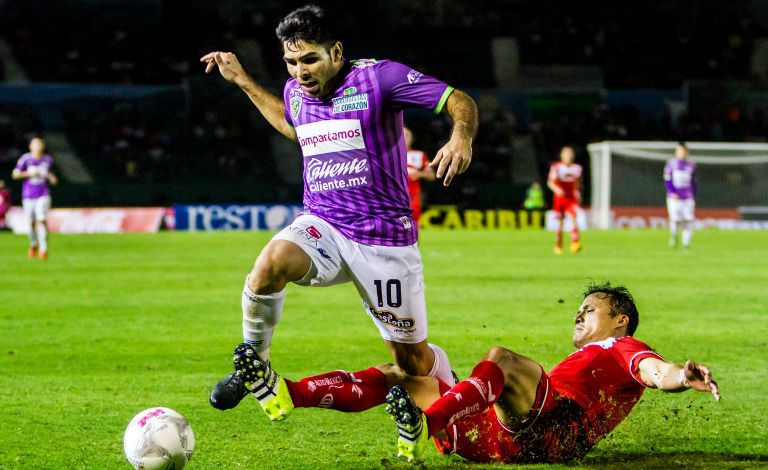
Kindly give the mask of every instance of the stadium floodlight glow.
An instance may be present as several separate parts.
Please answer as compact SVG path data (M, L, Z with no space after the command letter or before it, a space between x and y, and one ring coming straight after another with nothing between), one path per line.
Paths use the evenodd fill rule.
M612 207L664 207L666 195L662 177L665 162L674 156L674 149L678 142L670 141L604 141L588 145L591 164L591 199L592 227L606 229L612 226ZM691 160L697 163L697 207L745 209L768 206L768 143L706 142L686 142Z

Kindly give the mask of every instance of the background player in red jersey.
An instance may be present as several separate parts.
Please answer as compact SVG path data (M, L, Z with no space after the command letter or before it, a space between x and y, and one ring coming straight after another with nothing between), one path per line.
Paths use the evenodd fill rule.
M6 186L4 180L0 179L0 229L4 229L7 228L6 217L7 213L11 207L11 203L10 190Z
M346 411L362 411L386 402L399 427L398 455L412 460L421 457L429 436L435 436L440 453L455 453L471 461L515 463L536 462L557 462L582 457L628 415L646 388L656 388L668 392L681 392L690 388L712 393L716 400L720 399L719 390L708 367L688 360L684 366L666 361L646 344L633 338L640 319L634 300L626 288L607 284L587 286L583 301L575 317L572 341L577 350L547 373L538 362L502 347L493 347L473 370L469 378L450 387L434 378L409 376L396 366L384 365L352 373L334 371L293 382L286 380L295 407L320 407ZM245 370L277 375L266 363L254 362L235 366Z
M413 135L410 129L404 127L404 131L407 153L408 189L413 215L413 219L418 223L421 213L422 196L421 189L421 180L432 181L436 179L434 168L429 164L429 160L425 152L413 148Z
M562 255L562 234L563 222L566 214L570 215L572 222L570 252L577 253L581 248L576 216L581 200L580 188L583 171L581 165L575 163L575 152L572 146L563 146L560 153L560 161L551 165L548 177L547 185L554 194L553 203L553 209L558 219L558 227L556 233L556 243L554 251L557 255Z

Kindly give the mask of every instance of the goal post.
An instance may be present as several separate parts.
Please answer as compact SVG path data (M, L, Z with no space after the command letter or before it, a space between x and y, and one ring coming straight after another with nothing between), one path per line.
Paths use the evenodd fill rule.
M666 192L663 181L663 169L667 160L674 157L674 149L678 142L671 141L604 141L588 145L591 167L591 193L592 227L605 229L612 227L614 209L618 207L647 208L665 208ZM754 208L764 208L768 206L768 144L761 143L705 142L686 142L691 160L697 163L697 208L708 209L731 209L749 212Z

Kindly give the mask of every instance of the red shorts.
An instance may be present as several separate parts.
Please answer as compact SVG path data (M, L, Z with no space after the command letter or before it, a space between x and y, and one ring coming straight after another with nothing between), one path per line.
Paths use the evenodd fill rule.
M574 401L562 395L551 386L548 375L542 370L542 375L537 391L536 399L529 416L520 430L512 431L500 423L493 408L472 418L458 422L447 427L448 441L438 445L442 453L453 452L471 461L482 462L525 463L559 462L581 457L592 447L587 440L587 419L585 410Z
M570 197L559 196L555 195L553 201L553 205L552 210L557 213L562 214L569 214L575 217L576 210L579 206L579 202L576 198Z

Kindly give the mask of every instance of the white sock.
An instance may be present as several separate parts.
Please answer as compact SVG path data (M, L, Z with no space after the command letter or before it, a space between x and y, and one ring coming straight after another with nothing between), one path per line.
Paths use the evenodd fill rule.
M37 227L37 234L39 241L39 248L41 252L47 252L47 226L44 224L39 224Z
M674 222L670 221L670 226L669 224L670 229L670 233L671 239L675 240L677 239L678 231L678 222Z
M428 375L435 377L449 386L455 385L452 371L448 357L444 350L437 345L429 343L428 346L434 353L434 361L433 366Z
M31 247L37 247L38 245L38 241L37 234L35 228L34 222L33 221L28 235Z
M682 243L684 247L689 247L691 242L692 234L692 224L689 222L687 222L684 227L682 231Z
M246 278L246 284L243 291L242 302L243 322L242 320L243 337L245 342L251 344L263 360L268 361L273 330L280 320L284 301L284 290L277 293L266 295L256 295L248 287Z

